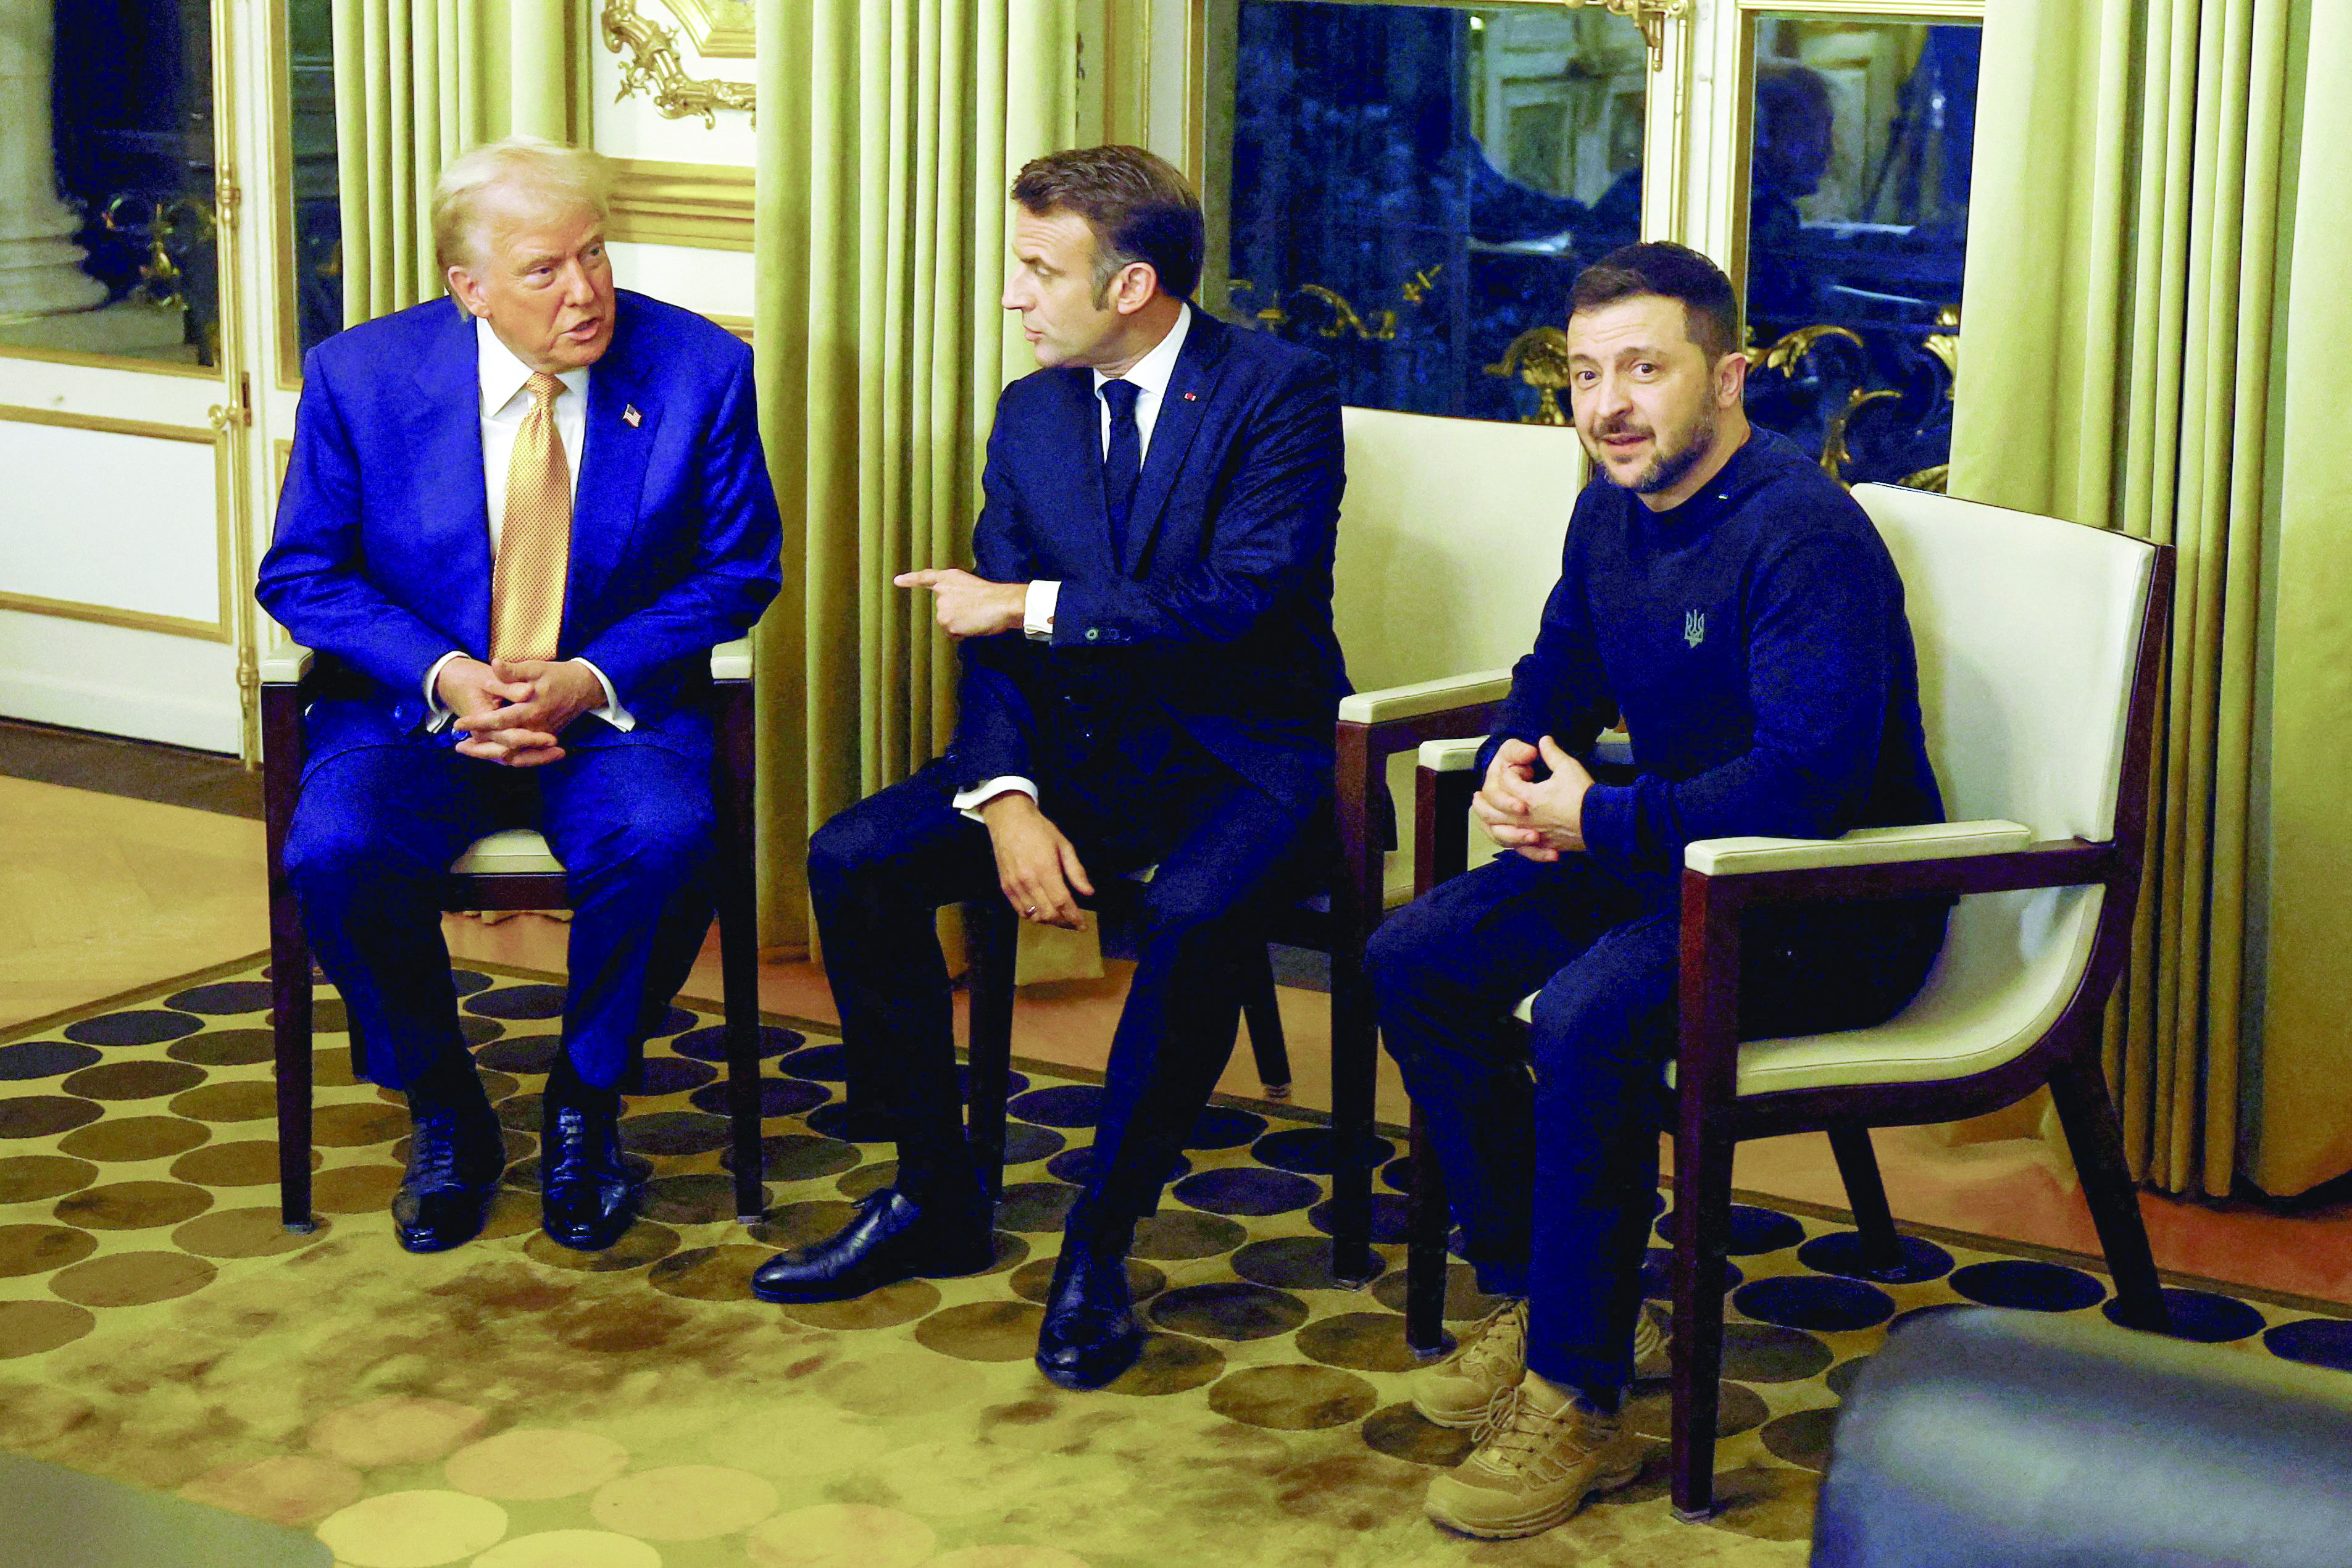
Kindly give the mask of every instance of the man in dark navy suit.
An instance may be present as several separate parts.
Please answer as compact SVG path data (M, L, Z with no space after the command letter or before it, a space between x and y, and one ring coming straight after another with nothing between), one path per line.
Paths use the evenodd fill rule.
M275 540L259 573L260 603L325 662L322 695L306 711L307 763L284 856L320 963L348 1005L360 1069L407 1095L416 1131L393 1217L404 1247L439 1251L477 1235L504 1164L503 1138L461 1035L439 915L447 868L471 840L503 826L537 826L566 868L573 909L562 1057L549 1079L542 1152L543 1226L559 1244L591 1251L614 1241L634 1217L635 1189L616 1144L617 1084L699 950L714 901L713 737L700 704L710 647L744 633L780 588L778 514L758 438L749 351L696 314L615 289L605 251L603 169L594 155L520 136L468 152L444 173L434 197L435 241L451 294L333 336L310 354Z
M888 1059L867 1071L899 1142L898 1173L837 1237L757 1270L755 1292L785 1302L853 1294L911 1274L968 1272L992 1260L990 1214L963 1136L951 1041L950 981L933 929L940 905L999 890L1024 920L1074 927L1096 878L1157 867L1144 897L1137 968L1110 1054L1090 1173L1069 1218L1041 1331L1037 1363L1056 1384L1092 1388L1118 1375L1139 1351L1123 1259L1236 1041L1236 957L1262 929L1253 916L1309 879L1329 809L1334 701L1349 689L1329 611L1343 440L1334 375L1318 356L1208 318L1187 304L1203 255L1200 203L1173 168L1141 149L1106 146L1035 160L1013 185L1014 268L1004 294L1044 367L1003 392L991 438L971 571L919 571L898 581L932 593L939 624L961 641L961 720L944 757L829 822L811 843L811 892L846 1045Z

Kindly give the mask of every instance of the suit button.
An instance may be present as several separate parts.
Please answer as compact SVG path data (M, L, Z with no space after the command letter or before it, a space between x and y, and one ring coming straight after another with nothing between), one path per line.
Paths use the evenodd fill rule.
M1100 634L1099 628L1089 628L1087 633L1087 640L1091 641L1098 640Z

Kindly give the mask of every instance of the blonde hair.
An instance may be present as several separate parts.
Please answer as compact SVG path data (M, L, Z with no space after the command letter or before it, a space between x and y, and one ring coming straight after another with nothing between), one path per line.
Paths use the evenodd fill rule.
M473 147L451 162L442 172L433 192L431 216L436 262L445 277L449 268L478 266L485 198L499 189L519 190L545 206L591 211L601 219L609 216L610 173L605 159L591 150L564 145L535 135L519 134Z

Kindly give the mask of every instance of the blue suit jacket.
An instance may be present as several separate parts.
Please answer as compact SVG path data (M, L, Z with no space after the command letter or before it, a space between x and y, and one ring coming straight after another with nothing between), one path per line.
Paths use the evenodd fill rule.
M947 757L959 788L1010 773L1045 780L1068 755L1055 741L1070 704L1159 706L1212 753L1294 810L1312 811L1330 792L1335 703L1349 689L1331 621L1332 564L1344 468L1336 374L1326 360L1270 336L1234 329L1196 310L1160 409L1131 508L1123 556L1113 557L1102 479L1099 404L1087 369L1042 369L1013 383L1000 397L984 473L985 503L973 532L977 572L993 582L1057 579L1061 584L1050 644L1016 632L964 641L960 721Z
M432 665L451 649L488 658L492 565L483 469L476 322L446 300L434 300L333 336L311 352L273 543L259 569L258 600L295 637L332 659L306 721L310 766L354 746L391 743L417 735L428 713L422 686ZM707 755L711 737L695 697L707 685L709 647L744 633L780 588L780 521L757 431L751 352L707 319L635 293L618 292L614 339L591 373L559 658L584 657L604 672L638 727L602 740L656 743Z

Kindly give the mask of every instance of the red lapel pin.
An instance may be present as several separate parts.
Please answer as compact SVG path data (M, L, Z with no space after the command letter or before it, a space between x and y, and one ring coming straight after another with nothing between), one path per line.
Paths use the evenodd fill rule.
M1182 395L1184 401L1198 401L1198 395L1195 392L1187 391Z

